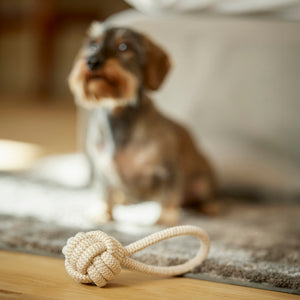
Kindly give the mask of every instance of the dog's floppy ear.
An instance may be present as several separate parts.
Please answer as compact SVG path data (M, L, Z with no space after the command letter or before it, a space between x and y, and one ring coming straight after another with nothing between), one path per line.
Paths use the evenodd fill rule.
M147 37L144 36L144 45L146 52L146 60L144 64L143 73L144 79L143 77L145 87L151 90L157 90L161 85L163 81L171 66L171 64L168 56L164 50L154 43Z

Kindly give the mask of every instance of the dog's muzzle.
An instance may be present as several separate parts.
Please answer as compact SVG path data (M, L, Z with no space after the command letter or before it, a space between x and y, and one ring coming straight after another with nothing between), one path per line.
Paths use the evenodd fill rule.
M92 71L94 71L98 69L103 65L104 61L97 57L93 56L88 58L87 57L86 61L88 68Z

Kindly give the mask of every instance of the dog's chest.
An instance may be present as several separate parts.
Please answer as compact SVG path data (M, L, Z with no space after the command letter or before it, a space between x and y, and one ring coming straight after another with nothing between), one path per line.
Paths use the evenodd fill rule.
M90 157L94 166L94 168L97 173L101 173L101 177L105 177L112 184L117 185L121 185L121 180L119 175L114 161L114 157L116 152L117 147L112 128L107 113L100 111L98 111L91 116L88 128L87 141L87 150Z
M156 142L151 139L146 128L140 124L131 124L127 117L120 121L113 121L104 113L100 112L92 116L90 121L88 133L87 148L96 172L107 180L109 184L123 189L132 191L137 189L144 190L151 188L153 181L160 179L164 180L166 176L166 171L162 165L161 157L159 147Z

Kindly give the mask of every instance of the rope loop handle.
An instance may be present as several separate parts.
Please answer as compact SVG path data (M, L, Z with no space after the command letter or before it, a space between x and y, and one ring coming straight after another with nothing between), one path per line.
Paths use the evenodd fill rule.
M80 232L73 237L69 238L66 245L62 250L65 257L65 267L68 274L75 280L81 283L94 283L100 287L105 286L107 282L113 280L117 274L121 273L121 266L137 271L149 274L163 276L174 276L186 273L204 261L208 255L210 244L209 238L206 232L199 227L188 225L183 225L169 228L150 235L125 247L124 247L114 238L101 231L92 231L85 233ZM195 257L182 264L173 266L162 267L144 264L128 257L137 252L145 248L164 240L174 237L184 235L190 235L199 238L201 242L201 246Z

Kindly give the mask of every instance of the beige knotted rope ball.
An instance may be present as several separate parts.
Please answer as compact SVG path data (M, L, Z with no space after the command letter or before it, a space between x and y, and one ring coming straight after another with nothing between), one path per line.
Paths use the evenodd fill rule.
M75 280L81 283L94 283L100 287L105 286L107 282L113 280L117 274L121 273L121 266L134 270L153 275L170 276L180 275L189 271L204 261L208 254L210 245L209 238L204 230L195 226L185 225L169 228L164 230L150 235L125 247L124 247L114 238L101 231L93 231L85 233L80 232L74 237L68 239L67 244L63 249L63 253L65 257L65 265L67 273ZM201 241L201 248L195 257L188 261L180 265L165 267L154 266L145 264L127 257L147 247L166 239L182 235L190 235L198 237Z

